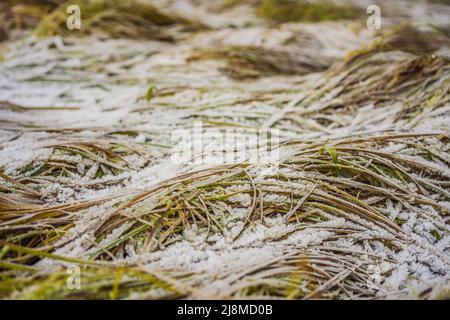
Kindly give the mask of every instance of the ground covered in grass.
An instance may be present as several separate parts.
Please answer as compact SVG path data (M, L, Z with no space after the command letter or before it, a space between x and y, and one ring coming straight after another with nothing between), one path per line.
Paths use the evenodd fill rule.
M208 1L204 0L74 1L82 10L82 29L69 31L65 26L65 1L6 1L1 4L0 41L0 297L6 299L199 299L268 298L309 299L390 299L403 298L426 299L450 298L450 24L450 6L443 1L378 1L382 11L382 29L367 30L366 1L292 1L278 0ZM279 162L262 165L244 160L232 163L173 162L174 131L191 129L199 122L208 130L277 130ZM72 286L73 270L79 272L80 285ZM213 151L204 149L196 157L210 158Z

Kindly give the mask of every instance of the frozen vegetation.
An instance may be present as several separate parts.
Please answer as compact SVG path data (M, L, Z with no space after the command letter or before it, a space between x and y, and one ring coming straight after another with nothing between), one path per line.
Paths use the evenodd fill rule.
M447 1L377 1L382 11L382 29L370 31L366 25L368 1L203 0L75 1L82 10L82 30L67 30L65 1L6 1L0 3L0 228L0 297L7 299L175 299L287 298L292 299L427 299L450 298L450 7ZM277 130L279 162L261 165L251 162L214 164L191 161L175 162L171 158L176 130L190 130L198 121L207 129L222 132L231 128ZM80 285L72 288L67 270L79 271ZM206 148L201 155L205 160L213 156Z

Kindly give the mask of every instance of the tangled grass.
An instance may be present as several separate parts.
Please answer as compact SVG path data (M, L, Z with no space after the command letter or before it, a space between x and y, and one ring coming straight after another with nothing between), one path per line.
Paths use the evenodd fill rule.
M83 33L87 34L98 33L105 33L105 37L121 38L125 37L137 39L148 39L171 40L174 38L162 28L180 23L186 27L194 30L202 27L201 24L178 17L162 13L154 6L148 3L140 1L124 1L85 0L77 2L64 3L57 8L49 15L43 19L37 27L36 33L40 35L66 35L69 33L66 27L66 14L65 9L69 5L77 5L83 9Z
M448 144L449 136L413 134L393 134L381 136L345 138L325 143L287 141L285 147L295 151L281 166L281 170L273 176L259 177L249 165L215 168L187 174L160 183L149 190L125 197L49 207L32 205L25 207L12 204L2 211L2 238L6 240L1 265L6 268L4 276L15 285L8 286L14 293L25 285L24 297L65 297L61 273L50 273L48 279L34 276L34 267L28 267L45 258L100 268L96 272L85 269L90 282L91 272L101 278L96 298L106 297L103 288L110 288L110 297L130 297L141 292L158 298L183 297L209 297L193 285L201 275L192 274L189 269L172 270L186 275L181 280L168 275L159 277L143 270L137 271L146 255L162 250L183 239L189 230L194 230L206 243L213 245L218 241L217 234L235 241L254 226L267 223L279 216L290 227L270 242L282 241L294 233L308 230L329 235L318 250L291 250L287 257L268 261L266 267L246 270L242 279L231 281L220 297L269 297L302 298L371 297L375 290L367 286L367 266L380 258L333 245L339 239L351 239L355 245L360 241L379 242L394 252L411 243L428 251L433 248L418 240L414 233L405 232L401 227L405 222L400 217L392 220L384 205L387 201L399 204L421 219L436 222L436 229L428 231L430 242L438 242L449 230L439 219L448 215L450 209L439 202L450 197L448 190L448 173L431 163L438 156L428 148L439 149ZM109 202L109 210L88 225L91 236L78 243L84 250L83 258L73 258L52 253L78 240L80 233L72 233L68 230L80 224L80 217L94 211L99 203ZM93 293L90 285L77 292L70 293L70 297L90 298ZM160 290L165 286L170 286L173 282L181 281L181 291ZM41 293L28 292L28 281L36 283ZM394 142L401 152L382 151ZM248 194L249 204L232 198ZM429 213L424 207L432 207L437 216ZM347 223L333 225L343 217ZM429 194L439 194L438 198L430 199ZM244 211L243 215L235 216L240 209ZM22 277L10 279L14 274Z
M449 299L450 131L448 38L437 23L425 26L409 22L388 24L384 31L367 34L359 28L359 7L337 7L329 2L248 1L238 4L228 1L220 11L185 0L195 18L182 17L168 3L85 1L87 28L80 34L89 38L30 38L8 44L0 70L0 198L0 297L6 299L223 299L254 298L315 299L383 299L390 298ZM201 166L189 161L176 165L170 161L174 129L191 129L193 121L202 121L206 128L221 131L232 128L279 129L279 161L265 166L248 161ZM53 13L43 19L36 30L42 35L64 34L62 4L50 2ZM235 6L250 6L245 29L207 25L211 15L226 22ZM67 270L80 270L80 287L69 288ZM355 20L356 25L342 26L341 18ZM443 11L442 6L434 4L428 8ZM197 157L211 157L207 149ZM153 39L144 43L135 39Z

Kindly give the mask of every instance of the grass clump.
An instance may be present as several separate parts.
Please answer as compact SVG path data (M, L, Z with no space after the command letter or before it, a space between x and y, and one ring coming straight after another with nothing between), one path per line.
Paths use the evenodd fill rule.
M298 54L293 52L281 51L266 48L249 46L233 46L222 48L208 48L196 50L190 57L190 61L196 61L204 59L217 60L225 61L226 65L222 70L230 77L236 79L248 79L280 74L289 75L301 75L325 70L328 66L327 61L313 61L307 57Z
M162 28L179 24L192 29L197 29L200 25L185 19L164 13L154 6L150 4L138 1L98 0L79 0L74 2L69 2L62 4L49 15L44 18L38 26L36 30L37 34L42 36L65 35L89 35L94 33L115 38L151 39L168 40L173 40L173 38L167 31ZM68 5L79 5L81 12L81 30L68 30L66 23L67 16L66 9Z
M205 242L212 245L223 238L237 240L248 229L277 217L283 217L285 222L298 230L310 228L336 233L329 240L353 237L357 243L360 233L368 243L381 241L394 251L405 241L410 241L409 232L401 229L403 222L386 214L385 201L400 203L419 218L432 218L430 214L420 209L422 205L432 206L441 217L449 213L438 201L450 199L445 185L449 175L420 159L425 157L435 162L438 155L433 154L430 144L441 146L448 143L448 137L430 134L389 134L376 136L355 136L318 142L289 140L284 146L294 152L281 166L281 171L262 178L248 164L218 167L185 174L159 183L130 197L125 197L115 200L110 211L89 227L93 238L84 243L85 255L77 257L57 254L54 250L80 235L75 234L63 238L65 231L72 227L77 215L98 209L92 206L100 203L89 202L48 207L31 206L24 208L11 206L2 212L4 228L0 228L0 237L2 246L0 272L0 295L28 298L117 299L133 296L160 298L191 298L200 297L202 289L184 291L196 282L198 275L182 267L176 275L162 271L142 269L130 250L140 257L163 249L176 242L190 238L193 231ZM248 271L243 282L235 287L231 276L229 289L220 292L220 298L240 297L319 298L347 297L356 294L362 297L372 297L377 292L367 286L366 268L376 263L377 256L364 258L361 252L324 246L318 249L302 249L295 253L270 260L258 271ZM83 284L80 290L66 290L64 274L53 273L53 277L34 273L35 263L42 259L85 266L83 272ZM436 239L447 232L444 226L437 226L430 235ZM345 218L350 224L331 226L325 222ZM390 151L386 148L393 142L404 146L399 151ZM53 237L51 228L43 229L44 224L57 230L63 236ZM434 200L427 197L432 191L435 195Z
M69 299L74 300L109 299L114 300L131 298L135 296L145 297L153 299L171 299L182 298L185 294L175 285L185 279L187 275L181 274L155 273L139 268L100 266L92 265L88 267L77 264L71 264L68 269L59 267L56 272L45 274L37 274L33 272L24 273L17 277L4 273L1 277L0 290L0 298L35 300L52 300ZM80 270L79 285L71 282L71 270ZM68 289L69 283L72 289Z
M69 187L83 186L89 189L97 189L110 185L120 184L124 178L119 176L123 173L136 171L151 162L150 156L141 148L133 144L92 140L93 141L77 141L47 146L51 153L48 158L30 162L17 168L7 176L3 175L5 180L9 181L9 185L5 192L26 192L30 196L36 194L45 200L49 200L48 196L54 197L53 193L48 194L44 197L38 193L43 190L49 185L55 183ZM146 158L143 162L138 158Z
M422 31L408 24L403 24L387 32L372 42L368 47L356 50L349 53L345 60L345 65L349 65L355 62L369 57L379 53L386 52L399 51L419 55L431 54L440 48L444 43L448 43L448 39L438 32L432 31Z
M281 22L299 21L314 22L332 20L338 20L355 19L361 17L361 11L353 7L340 5L337 5L329 1L312 2L300 0L262 0L258 8L258 14L262 17Z
M45 1L27 1L8 0L0 2L0 41L6 40L14 37L14 31L20 31L34 28L39 22L41 18L46 15L57 6L57 1L53 1L49 0Z
M374 118L384 119L394 127L405 125L412 126L418 125L422 116L427 112L438 112L444 108L449 98L448 86L450 82L450 66L448 57L438 54L438 49L448 43L439 32L431 31L420 31L409 25L403 25L382 35L366 48L351 52L346 58L333 66L326 72L326 76L300 104L304 108L290 113L285 118L302 128L312 128L316 130L324 130L330 126L344 126L350 124L359 127L358 119L354 117L357 111L363 107L373 107ZM315 119L314 126L306 127L306 120ZM347 119L340 125L336 124L344 118ZM387 112L392 112L390 118L386 117ZM374 120L366 119L366 124Z

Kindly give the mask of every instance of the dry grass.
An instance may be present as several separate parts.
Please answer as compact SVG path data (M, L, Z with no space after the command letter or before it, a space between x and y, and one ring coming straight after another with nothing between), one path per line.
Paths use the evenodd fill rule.
M30 46L47 53L54 65L41 71L48 61L36 55L31 65L22 62L29 58L17 43L0 71L8 72L17 84L44 91L52 86L71 85L51 96L63 106L25 106L14 100L14 93L0 102L2 140L0 144L2 167L0 171L0 297L7 299L231 299L235 298L336 299L411 297L411 286L417 299L448 298L448 258L450 175L448 118L449 114L450 64L442 49L448 49L448 38L439 28L420 28L407 24L387 28L379 34L371 34L370 43L337 59L343 49L321 34L305 44L308 50L297 52L293 43L312 36L304 29L316 30L324 20L359 19L360 11L326 2L272 1L245 1L266 19L256 28L242 28L252 36L258 27L269 34L264 40L286 32L285 48L269 43L246 45L220 38L230 30L205 30L199 16L191 20L148 2L81 1L85 27L80 34L104 38L157 39L155 47L142 46L142 41L86 46L82 39L57 45L50 39L30 40ZM263 175L259 165L247 162L200 167L187 163L172 165L169 159L173 130L191 128L193 120L202 120L208 129L249 128L280 129L278 169ZM64 3L42 3L53 11L41 21L36 30L40 35L66 35ZM81 289L68 290L66 268L80 267ZM411 275L402 287L389 287L402 267ZM380 284L374 284L371 270L379 265ZM423 287L429 275L442 281ZM91 111L106 118L91 120ZM238 4L227 0L227 10ZM348 41L354 40L345 33L338 33ZM200 37L185 38L186 31ZM5 163L3 159L12 159L18 163ZM67 80L66 74L80 77ZM290 24L297 21L315 24ZM318 52L333 51L329 56Z

